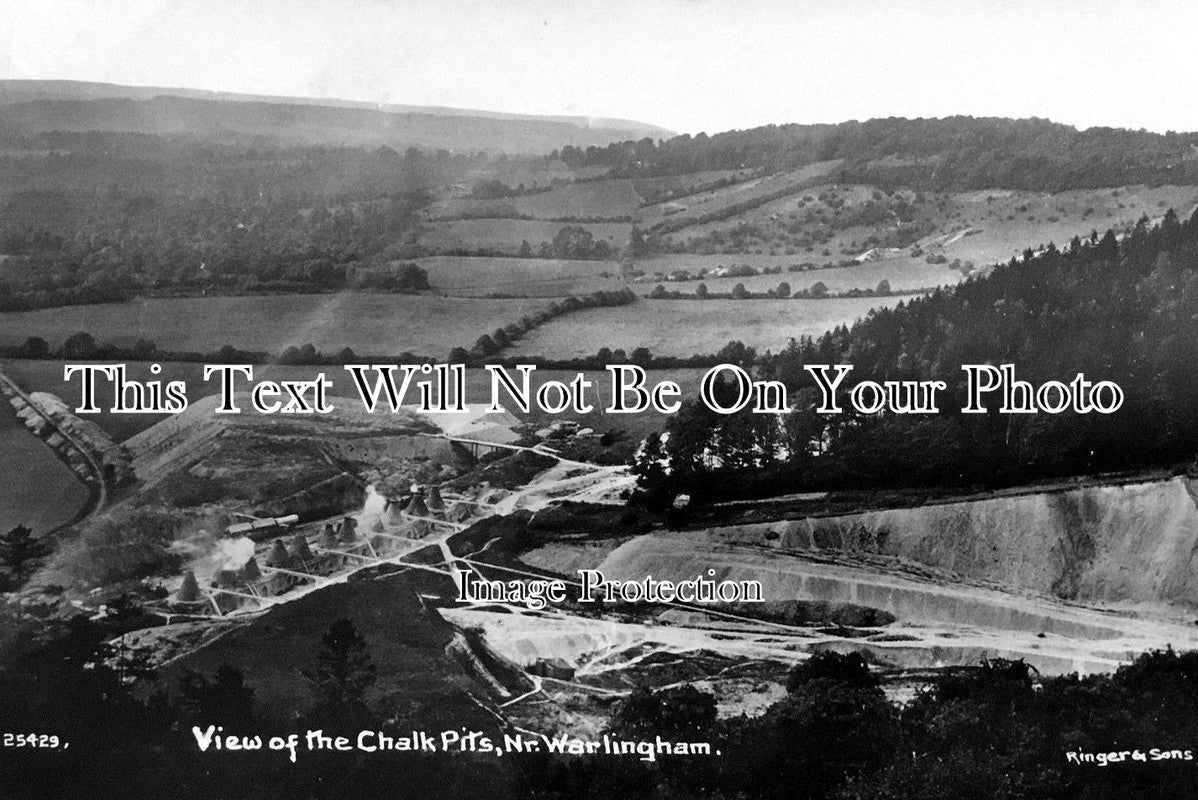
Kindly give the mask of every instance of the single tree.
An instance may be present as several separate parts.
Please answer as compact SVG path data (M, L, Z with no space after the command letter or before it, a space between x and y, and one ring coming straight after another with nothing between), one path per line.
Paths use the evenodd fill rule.
M44 338L37 336L29 336L22 348L23 357L33 359L43 359L48 357L49 353L49 346L47 342Z
M24 581L36 566L38 560L48 553L49 545L41 539L34 537L31 529L24 525L18 525L0 537L0 560L18 584Z
M62 358L70 360L87 360L94 357L98 348L95 339L89 334L85 332L79 332L67 338L62 347L60 354Z
M484 356L492 355L498 352L499 348L490 336L483 334L477 341L474 347L474 352Z
M364 640L349 619L341 618L334 622L322 637L322 645L317 655L317 666L304 673L314 691L319 695L322 705L336 708L341 707L360 706L366 691L375 683L377 671Z

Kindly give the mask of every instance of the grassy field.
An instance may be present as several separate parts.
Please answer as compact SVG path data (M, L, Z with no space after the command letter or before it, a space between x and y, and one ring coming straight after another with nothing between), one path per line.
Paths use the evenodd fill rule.
M840 161L820 162L779 174L751 180L725 187L706 191L644 207L641 212L645 228L670 217L695 218L724 209L735 204L754 200L789 186L803 186L826 174L840 165Z
M705 191L709 191L713 184L723 180L739 180L750 174L750 170L711 170L677 175L648 178L640 178L633 180L633 188L644 197L662 196L672 200Z
M600 176L608 171L608 167L600 166L572 168L559 160L537 159L516 159L501 163L492 161L470 170L464 175L460 184L454 187L458 196L466 196L476 181L498 179L513 189L523 184L527 187L549 186L554 180L569 181Z
M488 333L548 304L548 300L494 300L345 292L337 294L155 299L0 314L0 343L19 344L29 336L42 336L55 348L67 337L82 330L91 333L97 341L128 345L140 338L150 339L161 349L208 352L227 344L240 348L278 353L288 346L309 343L326 352L335 352L347 346L364 355L395 355L405 351L442 358L455 346L471 347L480 335Z
M601 347L622 348L629 352L639 346L647 346L654 354L684 356L699 353L714 353L731 340L739 340L760 350L779 351L794 337L820 334L839 324L849 324L864 315L872 307L896 305L902 297L817 300L792 300L644 301L628 306L580 311L543 326L520 342L511 353L565 358L595 354Z
M6 532L20 524L28 525L36 534L41 534L71 520L88 498L88 490L46 444L25 429L7 402L0 402L0 474L4 475L0 492L0 532Z
M618 264L608 261L562 260L552 259L525 259L505 257L475 257L435 256L416 260L418 265L428 272L430 282L438 292L461 297L484 297L490 295L520 295L532 297L560 297L622 287Z
M468 219L448 221L431 221L424 224L419 240L421 245L434 251L461 249L473 250L484 248L514 255L519 251L522 241L528 241L535 251L542 242L550 242L563 227L576 224L535 220L507 219ZM614 252L628 242L631 231L631 223L578 223L590 231L596 240L606 240Z
M603 431L613 428L624 430L638 438L664 426L664 416L647 410L644 414L611 416L601 413L610 402L607 372L591 371L585 374L595 385L587 400L596 407L596 412L578 417L570 415L552 416L535 409L528 415L521 414L518 409L508 409L518 418L540 427L562 418L576 419L584 425ZM68 384L63 381L63 361L11 360L5 363L5 372L26 390L52 392L74 406L80 395L78 379ZM166 362L160 375L151 375L148 363L131 363L127 365L129 378L137 380L183 380L188 388L188 397L191 402L219 392L217 383L206 383L202 378L202 364ZM348 398L356 405L357 394L350 375L339 366L309 367L267 365L255 367L255 380L309 379L322 371L333 384L331 395ZM164 419L169 415L139 414L115 414L105 411L91 418L118 441L123 441ZM705 370L700 369L652 370L649 376L650 381L673 380L679 384L686 398L697 396L697 387ZM467 369L467 401L473 403L487 402L491 398L490 374L481 368ZM538 369L532 376L532 385L538 387L548 380L570 381L577 373ZM101 381L97 388L97 403L102 410L110 407L112 400L111 386ZM49 449L21 430L15 431L48 453ZM6 421L0 417L0 441L7 441ZM5 459L4 452L0 452L0 462Z
M518 211L529 214L537 218L584 217L620 217L634 215L641 200L629 179L575 183L543 193L512 199Z
M479 216L500 209L541 219L556 219L565 217L590 218L607 218L630 217L635 214L642 200L629 179L616 179L569 183L544 192L513 197L482 200L466 196L451 197L434 204L433 213L435 217Z
M672 240L685 242L720 232L726 234L739 226L747 224L760 226L774 233L781 225L797 225L800 232L817 228L818 224L804 221L807 211L823 209L828 215L828 219L838 226L834 243L816 244L813 255L800 249L794 254L802 260L823 261L818 257L823 248L831 248L833 255L839 255L842 241L846 246L854 238L864 239L875 230L894 226L894 220L888 219L876 226L848 226L835 211L819 201L817 197L826 192L835 192L838 198L845 201L842 213L872 199L875 188L870 186L808 183L801 189L785 197L765 203L727 218L699 224L692 224L670 234ZM780 251L782 246L767 242L759 244L766 252L775 245ZM690 211L676 215L680 219L699 215ZM728 187L725 191L732 191L737 187ZM763 193L764 189L758 188L756 193ZM770 180L778 182L778 177Z

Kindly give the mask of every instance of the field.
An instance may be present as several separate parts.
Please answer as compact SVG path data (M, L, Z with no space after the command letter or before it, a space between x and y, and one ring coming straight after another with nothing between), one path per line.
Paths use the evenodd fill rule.
M542 242L550 242L563 227L577 224L536 220L506 219L488 219L431 221L423 225L419 240L421 245L435 252L458 249L474 250L485 249L516 255L519 251L522 241L528 241L535 251ZM628 243L631 231L631 223L577 223L591 232L596 241L605 240L614 252Z
M128 345L143 337L165 350L211 352L226 344L245 349L277 353L289 346L311 343L319 350L334 353L347 346L362 355L395 355L405 352L444 358L454 346L471 347L478 338L548 304L543 300L494 300L345 292L336 294L156 299L0 314L0 343L17 344L34 335L43 337L55 348L69 335L85 330L99 341Z
M449 217L462 215L475 216L489 209L505 207L518 213L538 219L555 219L567 217L586 218L609 218L632 217L642 201L629 179L576 182L555 188L550 191L516 197L482 200L467 198L456 198L440 205L437 215Z
M651 178L641 178L633 180L633 187L650 205L669 199L675 199L709 190L712 185L723 180L733 181L742 179L752 173L748 170L713 170ZM660 198L655 201L649 198Z
M608 171L606 167L598 166L578 168L572 168L559 160L537 159L512 159L505 162L491 162L467 171L462 177L461 182L452 187L452 193L458 196L466 196L476 182L484 180L498 180L513 188L523 184L527 187L549 186L554 180L569 181L599 176Z
M59 460L50 448L24 428L6 401L0 404L0 474L4 475L0 488L0 532L5 532L20 524L28 525L36 534L41 534L71 520L88 498L88 490L65 464Z
M536 297L557 297L620 288L623 284L619 277L619 267L611 261L599 261L497 257L434 256L416 260L417 264L428 272L430 283L438 291L445 294L464 297L484 297L490 295L518 295Z
M553 416L534 408L528 416L515 409L509 409L517 418L539 427L558 419L574 419L601 432L616 427L638 438L664 426L664 416L651 411L633 415L607 415L601 412L610 402L608 373L589 370L585 375L595 384L587 399L597 408L595 412L581 416L567 415ZM27 391L43 391L55 394L72 404L79 399L78 379L69 384L63 381L63 361L12 360L5 363L5 372ZM160 375L151 375L148 363L128 363L128 376L135 380L181 380L186 383L190 402L218 393L218 384L203 381L202 364L166 362ZM333 384L331 395L350 399L356 405L357 395L351 376L339 366L322 367L268 365L255 367L255 380L309 379L322 371ZM106 411L91 418L118 441L123 441L169 416L164 414L115 414ZM697 387L705 370L700 369L650 370L649 381L673 380L679 384L686 398L697 396ZM467 369L467 402L482 403L490 400L490 374L481 368ZM578 373L538 369L532 375L531 385L538 387L548 380L568 382ZM97 403L101 409L108 409L112 400L111 386L102 381L97 385ZM16 432L45 452L54 464L61 466L45 446L18 428ZM0 418L0 440L7 441L6 420ZM6 451L0 451L0 460L4 459ZM380 421L388 419L386 415L379 415Z
M874 307L896 305L902 297L816 300L794 300L644 301L628 306L580 311L545 325L521 341L510 353L517 355L540 355L563 358L595 354L602 347L630 351L640 346L648 347L655 355L683 356L716 352L731 340L739 340L760 350L779 351L793 338L805 335L818 335L840 324L850 324Z
M717 212L739 203L752 201L788 187L801 187L812 183L838 166L839 160L815 163L795 170L739 183L726 187L701 192L681 198L645 207L642 211L644 227L648 228L658 222L674 216L694 219L706 214Z

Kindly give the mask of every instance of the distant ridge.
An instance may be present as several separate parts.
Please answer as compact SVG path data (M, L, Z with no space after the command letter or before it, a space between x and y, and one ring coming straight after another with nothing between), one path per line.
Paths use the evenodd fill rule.
M139 87L69 80L0 80L0 105L5 106L3 126L32 134L54 130L119 130L162 135L185 134L191 131L237 136L269 136L288 143L379 144L544 153L565 145L599 146L620 140L669 137L673 134L665 128L629 120L592 118L580 116L541 116L435 106L414 106L319 98L269 96L169 87Z

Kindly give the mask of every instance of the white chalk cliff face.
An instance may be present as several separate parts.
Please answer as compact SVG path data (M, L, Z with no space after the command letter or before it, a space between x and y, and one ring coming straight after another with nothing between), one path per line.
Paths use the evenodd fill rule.
M1176 603L1198 608L1198 481L1180 478L1116 486L1098 486L834 516L724 526L711 532L722 541L761 545L789 551L881 556L926 566L971 581L977 581L1014 591L1088 603Z
M827 517L728 526L707 531L659 532L631 539L608 553L598 566L610 580L687 579L714 569L713 580L759 580L767 602L814 601L832 608L851 606L886 611L896 623L843 643L800 642L804 651L829 646L868 650L883 663L911 667L974 663L981 657L1025 658L1044 673L1109 671L1149 648L1198 646L1198 629L1192 623L1198 604L1195 552L1198 548L1198 482L1175 478L1123 486L1089 487Z
M1178 602L1198 607L1198 482L1179 476L1170 480L1120 486L1086 487L1062 491L803 520L768 526L780 533L779 546L797 550L830 549L847 552L864 551L900 557L1007 587L1071 600L1105 602Z

